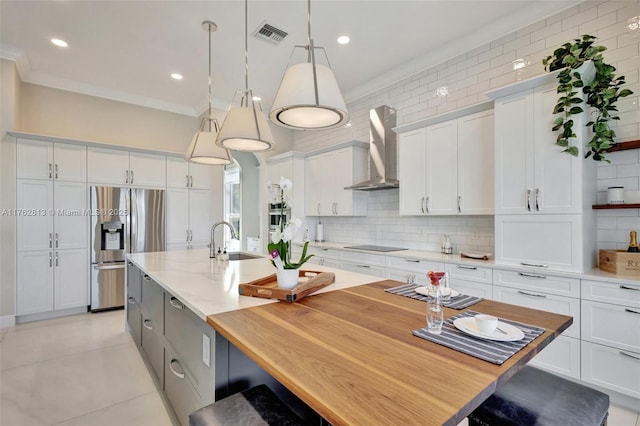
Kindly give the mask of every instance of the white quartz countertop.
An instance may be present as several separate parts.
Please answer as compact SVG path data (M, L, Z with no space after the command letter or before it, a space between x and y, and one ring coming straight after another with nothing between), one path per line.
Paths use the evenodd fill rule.
M209 249L190 249L190 250L127 254L127 258L148 275L169 293L177 298L203 320L209 315L271 303L279 302L275 299L266 299L239 295L238 285L264 277L275 273L275 269L267 258L252 259L237 261L219 261L209 258ZM346 271L313 264L305 264L302 269L331 272L335 272L335 282L316 293L321 293L379 281L385 278Z

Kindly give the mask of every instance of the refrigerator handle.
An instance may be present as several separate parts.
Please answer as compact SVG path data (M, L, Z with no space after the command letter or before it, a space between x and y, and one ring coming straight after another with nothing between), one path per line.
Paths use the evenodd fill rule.
M126 219L126 223L128 228L126 235L128 244L129 245L125 252L132 253L136 252L136 240L137 234L136 229L137 225L136 192L132 189L128 189L128 196L126 197L127 209L128 214Z

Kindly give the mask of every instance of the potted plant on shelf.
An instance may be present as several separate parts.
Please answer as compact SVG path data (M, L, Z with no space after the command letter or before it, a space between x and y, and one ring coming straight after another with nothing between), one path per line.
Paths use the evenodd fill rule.
M585 112L581 105L584 101L590 107L594 109L595 117L585 124L594 132L591 139L586 145L585 158L591 157L596 161L606 161L604 152L615 144L616 133L609 125L610 120L619 120L616 103L619 99L634 93L630 90L621 88L625 83L625 76L615 76L616 68L604 62L603 53L607 48L603 46L594 46L596 36L584 35L579 38L574 39L572 43L565 43L542 61L545 70L554 71L562 69L557 75L558 83L557 91L560 96L552 114L562 113L554 122L551 130L559 132L555 143L565 149L562 151L577 157L579 151L578 147L572 144L571 139L576 137L573 128L574 123L572 116ZM590 61L595 71L588 79L583 71ZM586 97L577 96L580 89Z
M301 225L301 220L292 216L286 224L284 221L284 210L290 199L289 193L293 185L290 179L281 176L278 184L267 183L267 189L269 190L270 202L280 204L281 208L280 218L278 228L272 232L268 249L272 258L271 262L276 268L278 287L290 289L296 286L298 282L299 273L299 269L312 255L307 256L306 254L309 242L307 240L304 244L301 256L298 262L292 262L291 257L290 244L297 231Z

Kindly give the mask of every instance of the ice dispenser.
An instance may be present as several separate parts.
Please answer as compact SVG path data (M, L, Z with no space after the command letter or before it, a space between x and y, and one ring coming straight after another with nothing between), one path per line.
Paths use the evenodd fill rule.
M124 250L125 246L125 232L123 223L119 221L115 221L113 222L105 222L101 224L101 250Z

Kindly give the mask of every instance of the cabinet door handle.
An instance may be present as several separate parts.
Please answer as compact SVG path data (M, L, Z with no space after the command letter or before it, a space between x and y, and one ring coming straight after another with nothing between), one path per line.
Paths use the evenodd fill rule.
M133 263L130 261L129 261L126 263L130 266L133 266Z
M473 266L461 265L457 265L456 264L457 268L462 269L473 270L477 270L477 267Z
M542 298L546 298L547 296L543 294L540 294L530 293L522 291L518 291L519 294L521 294L534 297Z
M619 354L633 359L640 360L640 357L635 356L630 354L623 351L620 351Z
M49 235L48 241L49 245L49 248L53 248L52 245L52 240L53 238L52 233L47 234Z
M59 254L60 253L56 252L55 257L55 266L58 267L59 265Z
M193 231L191 230L189 230L190 239L189 240L191 243L193 240Z
M640 315L640 312L627 308L625 308L625 312L631 313L635 314Z
M421 211L424 215L425 211L424 205L425 197L422 197L420 203L420 204Z
M58 248L59 246L59 239L57 231L55 234L55 248Z
M320 214L320 203L317 203L317 212L319 216Z
M521 265L526 266L537 267L544 268L548 268L548 265L544 264L538 264L525 262L521 262Z
M52 177L52 163L48 163L48 178L51 179Z
M330 249L326 248L320 248L320 250L324 251L328 251Z
M546 279L547 277L543 275L531 274L520 272L519 275L524 277L542 279Z
M153 330L153 326L150 324L152 324L150 320L149 319L145 319L143 322L143 326L147 329L149 330Z
M184 380L185 376L184 372L179 372L174 369L173 365L176 364L179 366L178 360L176 359L171 359L169 366L172 373L177 377Z
M57 178L58 180L58 164L55 164L54 168L55 172L54 176L56 180Z
M540 190L541 189L537 188L535 190L535 207L536 211L540 211L539 204L539 200Z
M625 285L619 285L620 289L627 290L636 291L640 291L640 288L632 287Z
M130 170L130 183L133 184L134 184L134 174L133 170Z
M143 278L145 281L149 281L149 282L151 281L151 277L149 275L145 274L144 273Z
M420 263L420 260L418 259L405 259L406 262L416 263Z
M125 183L128 184L129 182L129 170L125 170Z
M458 213L462 214L461 207L461 202L462 196L460 195L458 195L457 200L457 207Z
M370 268L370 265L366 265L358 264L354 266L357 266L355 267L364 268Z
M187 175L189 174L185 175L186 179L186 187L189 188L190 184L189 175Z
M52 253L49 253L49 267L52 267L53 266L52 261L53 263L52 257Z
M189 231L187 228L186 233L186 241L188 244L189 240Z
M337 202L333 202L335 203L332 203L332 211L334 215L337 215Z
M193 185L193 177L194 176L190 175L190 185L189 185L192 189Z
M184 309L184 304L181 303L177 298L173 297L171 297L169 303L170 301L170 305L177 309L182 310Z
M136 303L135 299L132 297L128 297L128 303L129 303L133 305L137 304Z
M427 214L431 213L430 212L429 207L429 201L430 197L428 195L425 199L425 209Z
M532 191L531 189L527 189L526 194L526 199L527 211L531 211L531 209L530 200Z

